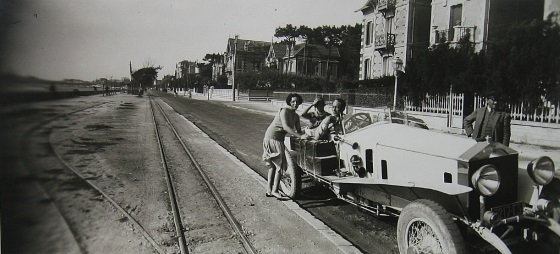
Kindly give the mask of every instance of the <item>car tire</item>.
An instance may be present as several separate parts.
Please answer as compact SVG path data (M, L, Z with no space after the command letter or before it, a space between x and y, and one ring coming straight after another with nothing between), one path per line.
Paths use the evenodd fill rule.
M400 253L443 253L447 254L462 253L466 252L462 236L457 225L453 220L447 211L438 204L430 200L421 199L408 204L402 211L398 219L397 232L398 247Z
M280 187L283 193L287 196L293 199L297 198L301 190L302 184L302 176L301 169L298 167L293 158L288 151L286 151L287 169L286 171L282 173L280 183Z

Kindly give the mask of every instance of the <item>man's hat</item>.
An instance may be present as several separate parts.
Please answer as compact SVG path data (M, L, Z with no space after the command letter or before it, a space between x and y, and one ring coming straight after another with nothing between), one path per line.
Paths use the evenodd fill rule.
M498 100L501 99L501 94L494 90L491 90L487 92L485 98L488 99Z

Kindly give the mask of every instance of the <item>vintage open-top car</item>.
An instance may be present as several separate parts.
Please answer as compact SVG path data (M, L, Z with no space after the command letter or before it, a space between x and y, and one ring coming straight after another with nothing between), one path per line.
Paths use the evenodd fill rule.
M537 158L524 169L518 168L518 152L497 142L477 142L470 138L427 130L426 124L422 120L392 111L376 114L359 112L343 120L343 133L333 134L331 140L303 140L292 138L285 140L289 149L288 170L282 174L281 191L295 199L302 189L301 178L303 174L328 187L341 199L377 214L398 216L397 235L400 253L463 253L467 251L466 244L472 238L483 239L501 253L511 253L508 246L518 240L531 241L560 237L559 215L560 181L552 160L548 157Z

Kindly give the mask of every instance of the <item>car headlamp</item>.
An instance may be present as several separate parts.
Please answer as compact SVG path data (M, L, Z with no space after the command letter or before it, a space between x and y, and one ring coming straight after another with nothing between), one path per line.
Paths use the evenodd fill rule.
M471 180L474 187L481 195L486 196L491 196L495 194L498 190L500 185L500 176L498 170L493 165L489 164L485 165L479 169L472 175Z
M533 181L540 185L545 185L551 182L556 174L553 161L548 156L542 156L530 162L527 166L527 171L529 175Z
M362 162L362 159L357 155L353 155L350 159L351 164L355 166L359 166Z

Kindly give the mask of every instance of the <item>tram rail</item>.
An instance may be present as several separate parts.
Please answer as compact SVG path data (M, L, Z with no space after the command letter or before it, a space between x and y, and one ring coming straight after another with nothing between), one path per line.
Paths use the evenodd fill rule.
M167 164L168 160L166 149L162 140L161 128L168 128L175 134L174 138L183 146L184 154L188 155L188 159L187 163L191 163L204 181L205 185L214 198L217 205L229 223L235 236L247 253L258 253L245 234L242 227L235 217L222 197L193 154L182 139L165 112L159 103L150 97L150 107L154 128L156 133L159 150L167 184L167 191L175 228L175 235L172 241L176 240L182 254L189 253L187 237L184 235L189 231L183 227L183 225L177 199L179 192L175 189L173 175L170 168ZM121 204L114 198L118 197L111 197L110 190L106 190L97 184L95 179L82 172L71 163L66 161L61 153L55 148L55 143L52 139L52 135L49 134L43 138L48 142L48 147L52 152L53 158L55 157L62 167L96 192L106 201L115 208L117 213L122 215L147 241L153 248L156 253L164 254L168 251L155 236L155 232L149 230L143 226L143 222L137 219L129 210L126 204ZM90 105L71 112L62 113L44 120L28 129L25 133L22 141L24 144L32 142L28 141L33 138L38 138L42 134L52 131L53 126L49 126L58 120L89 109L93 109L101 106L106 103L99 103L94 105ZM79 235L72 231L75 240L81 248L82 253L88 250L83 249ZM26 151L25 144L19 153L25 155ZM65 223L71 228L71 222L66 220ZM156 118L156 114L164 117ZM48 191L42 190L48 196ZM173 135L167 135L167 141L169 137ZM21 165L27 168L31 166ZM165 122L160 120L165 118ZM66 218L63 214L62 218Z
M182 233L179 237L181 242L186 240L180 219L179 209L178 209L175 195L177 193L173 186L171 179L171 175L168 167L164 149L159 132L159 129L157 125L154 110L154 103L157 107L157 108L174 134L176 139L182 146L184 151L188 156L192 164L203 179L205 184L218 204L222 212L227 219L235 233L238 239L242 244L247 253L253 254L258 252L256 250L244 233L241 225L236 219L217 189L205 172L191 151L180 136L178 132L169 119L160 104L151 98L150 104L154 121L158 142L160 146L162 157L162 163L166 171L166 175L168 175L168 179L170 199L172 199L175 207L173 210L176 225L175 226L177 231Z
M54 147L49 136L49 146L59 161L61 163L76 176L88 184L92 188L101 194L101 195L136 227L144 237L154 248L157 253L162 254L166 253L163 249L143 226L129 213L103 190L92 181L87 179L87 177L82 174L72 166L66 162ZM27 140L31 138L33 133L38 132L47 125L59 119L90 109L101 106L106 103L100 103L86 107L56 116L45 120L37 124L27 131L24 137L23 143L29 143ZM20 154L27 154L23 151L20 151ZM69 223L66 219L64 223L68 224ZM74 232L74 238L78 240ZM48 195L45 190L43 190L47 196Z
M41 184L46 183L46 193L53 195L47 201L60 208L61 217L70 219L66 222L82 252L95 252L108 247L98 244L102 241L111 241L113 235L129 242L122 248L163 253L178 252L180 247L182 253L204 251L210 248L251 253L258 253L252 245L259 246L261 234L250 242L249 237L254 236L256 226L265 226L269 220L247 220L247 213L240 214L239 197L253 207L256 195L234 195L230 192L219 193L224 186L223 180L230 177L218 178L222 173L217 163L208 163L209 158L219 158L206 150L209 146L199 147L201 139L199 132L191 132L191 125L185 125L170 106L157 97L147 96L149 103L132 101L109 102L107 106L94 107L73 118L72 114L83 111L87 108L72 112L58 112L58 116L37 126L29 125L35 133L34 153L24 150L18 153L24 154L23 162L38 160L29 165ZM276 202L267 199L263 205L265 209ZM131 141L142 146L125 146ZM70 200L75 197L84 198L75 202ZM55 110L45 109L46 116ZM48 167L40 163L49 159ZM115 248L120 248L118 241L114 241ZM87 195L77 194L77 188ZM118 235L121 230L127 230L125 234ZM93 221L100 218L104 219L99 223ZM263 244L260 248L273 248ZM188 212L195 206L196 212ZM199 208L207 212L201 214Z
M43 127L55 121L64 117L68 116L93 108L98 107L106 103L105 102L99 103L85 107L80 108L67 113L60 114L53 117L50 117L34 125L23 133L22 137L24 138L20 142L24 145L21 145L18 150L18 154L25 155L27 154L26 144L30 143L29 141L34 133L38 133ZM39 184L37 186L44 196L45 195L48 199L52 199L48 192ZM19 162L22 167L28 172L28 161L24 160ZM67 225L69 225L67 218L61 215L63 222ZM66 163L56 154L59 161L63 163L66 167L70 169ZM77 239L75 231L71 231L72 236ZM57 213L61 214L61 211L55 206ZM84 251L80 245L77 245L80 247L80 251ZM48 145L52 148L50 141Z

